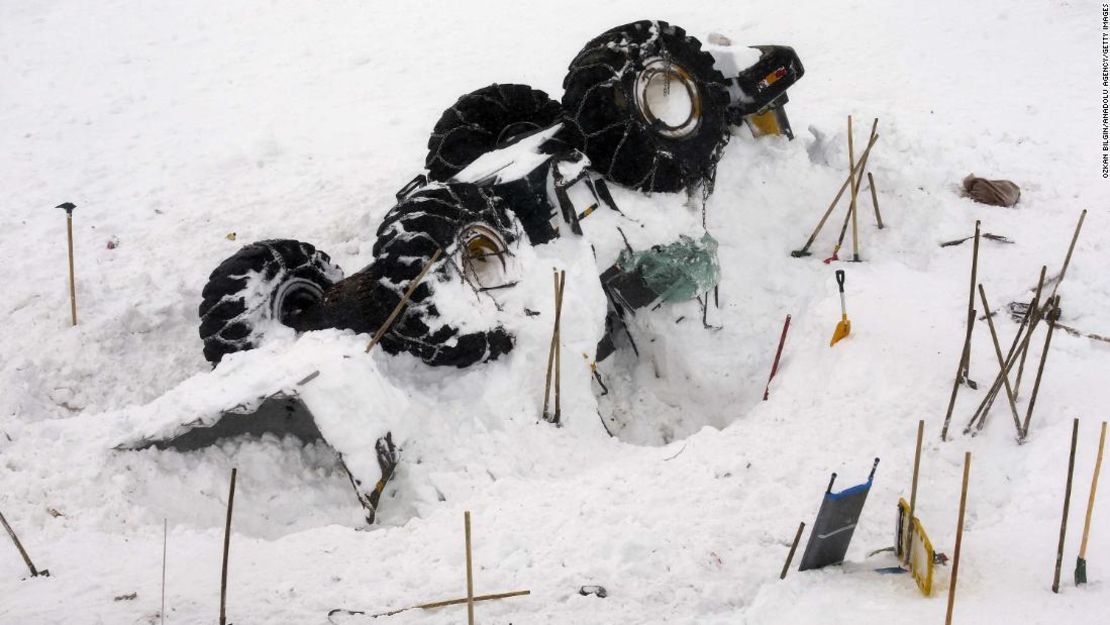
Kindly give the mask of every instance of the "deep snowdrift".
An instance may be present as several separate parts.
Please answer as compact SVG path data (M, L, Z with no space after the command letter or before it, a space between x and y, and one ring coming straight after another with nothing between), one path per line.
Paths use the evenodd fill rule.
M229 609L232 622L322 623L330 607L385 609L464 594L461 510L473 510L478 592L531 588L533 596L479 606L482 622L874 623L940 621L949 574L942 568L934 598L924 600L906 576L876 576L866 552L892 543L895 503L908 492L915 422L927 420L918 512L939 551L952 552L963 451L974 455L957 609L959 622L1093 622L1107 611L1110 539L1105 496L1095 509L1088 588L1049 592L1072 417L1083 418L1065 566L1068 581L1077 550L1099 421L1109 402L1107 345L1056 333L1028 444L1016 446L1000 400L983 435L939 443L939 432L962 337L970 245L940 249L936 243L970 234L975 220L1017 245L982 244L979 272L994 306L1026 297L1042 263L1058 270L1080 209L1090 212L1060 296L1068 324L1109 334L1110 279L1105 273L1109 188L1099 172L1099 4L932 3L928 8L808 3L773 8L718 2L680 11L676 5L475 3L471 6L198 2L167 8L126 0L93 6L77 2L0 8L0 67L7 79L0 105L0 185L8 201L0 216L0 247L9 263L0 336L0 507L49 578L29 580L13 548L0 545L0 623L146 623L158 613L162 520L168 519L167 621L184 624L214 621L228 472L239 467ZM521 341L510 358L462 371L431 370L410 357L362 356L367 338L333 331L283 338L210 374L195 333L200 290L212 268L246 241L286 236L314 242L351 273L369 261L373 230L399 187L420 168L430 126L458 95L494 81L524 82L558 95L565 65L586 40L611 26L648 16L703 33L716 29L744 42L793 44L808 70L787 105L798 140L757 140L739 130L726 150L708 209L708 228L721 243L721 308L708 311L717 332L703 330L696 302L637 317L640 360L623 351L602 367L613 393L598 402L585 360L604 318L595 271L617 254L613 237L600 236L595 266L584 241L568 239L524 253L529 278L504 309ZM402 467L387 492L379 526L363 532L360 510L330 448L278 440L232 441L202 452L113 452L119 441L323 367L322 382L355 441L385 420L406 436ZM831 251L835 217L807 260L792 259L848 169L844 117L856 115L858 145L877 115L881 137L870 161L888 228L878 232L865 207L859 222L864 264L846 264L852 336L831 350L826 343L840 313L831 267L818 261ZM874 456L884 459L845 566L776 579L797 521L811 522L831 470L843 486L863 480ZM677 198L614 191L624 216L597 214L599 233L621 227L637 248L699 231L701 216ZM565 428L538 423L551 310L550 270L568 269L563 372ZM958 181L970 172L1022 184L1022 204L1011 210L978 206L958 196ZM63 216L53 205L75 201L80 326L69 328ZM996 369L987 326L980 322L973 340L972 377L988 382ZM785 314L794 321L770 402L759 401ZM983 392L962 390L953 421L960 430ZM460 610L396 617L427 623L458 622ZM582 584L606 585L607 599L577 595ZM998 316L1003 342L1017 326ZM618 435L605 435L598 408Z

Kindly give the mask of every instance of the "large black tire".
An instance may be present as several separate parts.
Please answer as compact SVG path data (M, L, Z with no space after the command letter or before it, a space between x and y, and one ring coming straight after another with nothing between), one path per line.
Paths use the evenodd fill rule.
M204 343L204 357L215 366L227 354L256 348L268 327L273 321L297 328L297 318L321 301L324 291L343 278L342 270L332 263L328 255L315 249L312 245L294 240L275 239L251 243L221 263L211 274L202 292L203 299L199 309L200 321L199 334Z
M483 154L503 146L520 136L557 123L563 114L559 103L551 99L545 92L521 84L493 84L462 96L441 115L429 140L426 164L431 180L446 181Z
M500 326L485 331L464 333L442 320L434 301L435 284L441 280L461 280L459 250L467 245L466 239L475 228L488 228L507 247L518 239L512 229L512 221L501 205L499 198L488 189L466 184L443 184L425 188L405 198L387 214L379 228L373 249L374 263L367 270L375 282L368 300L371 308L358 314L369 314L373 327L380 328L415 278L430 261L437 249L443 249L443 254L413 293L410 302L381 340L381 347L390 353L409 352L431 365L464 367L477 363L495 359L513 348L513 337ZM338 320L341 326L349 325L346 321L356 320Z
M571 63L563 85L565 91L562 101L568 125L577 132L594 169L615 183L646 192L673 192L712 180L722 150L729 138L727 107L730 99L726 79L715 67L712 55L701 50L701 43L680 28L661 21L644 20L613 28L589 42ZM663 106L673 90L676 98L686 93L685 100L671 100L670 109ZM663 100L657 100L660 86L664 86ZM658 102L658 111L650 105Z

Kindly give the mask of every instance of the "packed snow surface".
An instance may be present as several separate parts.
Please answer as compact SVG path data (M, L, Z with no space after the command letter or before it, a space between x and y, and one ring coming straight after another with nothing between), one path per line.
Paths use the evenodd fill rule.
M908 576L875 574L893 558L867 552L892 544L897 499L909 494L916 424L926 421L917 512L937 549L952 556L965 450L973 457L955 615L956 623L1089 623L1105 621L1110 599L1110 500L1097 499L1087 553L1089 585L1072 585L1100 422L1110 406L1110 344L1054 333L1026 444L1017 445L1004 396L976 438L961 431L998 369L986 321L976 322L970 371L980 390L960 389L948 443L939 436L964 333L972 245L938 247L981 228L1014 239L1013 246L983 240L978 271L993 309L1028 299L1041 265L1058 272L1081 209L1089 211L1060 294L1064 324L1110 336L1109 185L1101 176L1101 6L1095 2L767 3L742 2L376 3L67 1L0 4L0 189L0 247L6 260L0 341L0 508L45 576L31 579L16 551L0 536L0 623L156 623L160 611L163 523L167 523L166 623L214 623L230 469L238 467L227 614L233 623L324 623L332 607L382 611L465 594L462 512L472 511L476 592L532 591L530 596L477 605L482 623L940 623L951 569L939 567L933 597L923 598ZM582 223L585 235L521 250L512 267L522 284L492 304L459 287L449 313L468 323L503 322L519 339L507 358L462 370L430 369L412 357L362 352L369 338L339 331L271 333L268 344L209 370L197 335L199 294L211 269L246 242L277 237L310 241L352 274L370 261L374 230L401 186L420 171L433 122L458 96L493 82L524 82L558 97L565 67L585 42L610 27L643 18L665 19L696 35L723 32L737 44L791 44L807 69L787 105L797 140L760 139L738 128L724 153L704 220L721 247L720 306L689 303L639 313L629 324L640 356L626 343L598 367L610 393L590 379L590 359L605 316L598 279L627 241L638 250L701 234L702 212L679 195L644 196L613 187L620 214L600 209ZM322 412L321 429L336 445L275 438L229 440L201 452L115 450L120 443L177 427L296 383L316 371L300 392ZM842 487L864 481L874 457L883 459L844 565L777 578L798 522L811 524L832 471ZM848 172L846 117L853 114L858 149L877 116L880 138L869 160L886 229L876 229L867 188L860 193L860 263L825 264L843 220L842 203L805 259L792 259ZM379 523L368 529L336 452L373 473L371 444L384 428L402 441L401 464L383 499ZM562 428L540 421L553 310L551 268L567 270L562 349ZM1082 419L1060 595L1050 591L1073 417ZM959 181L969 173L1018 182L1023 198L1014 210L977 205L959 195ZM79 325L70 328L64 213L53 206L73 201ZM845 268L851 335L831 350L827 342L840 315L835 268ZM760 401L785 315L793 321L769 401ZM465 607L391 616L407 623L461 622ZM1005 350L1018 326L1003 313L993 318ZM1027 370L1017 400L1023 416L1034 382ZM608 598L577 594L594 583L607 588ZM1043 330L1029 355L1040 360Z

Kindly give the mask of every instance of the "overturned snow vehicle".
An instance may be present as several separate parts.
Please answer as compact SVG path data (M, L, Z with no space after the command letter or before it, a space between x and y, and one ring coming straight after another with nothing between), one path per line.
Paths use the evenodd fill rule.
M720 35L710 35L706 46L680 28L660 21L639 21L608 30L586 44L568 67L561 104L527 85L495 84L464 95L441 115L428 142L426 171L404 186L378 228L371 264L347 278L326 254L299 240L269 240L248 245L217 267L203 291L200 332L206 358L215 365L227 354L257 347L275 322L303 331L332 327L370 333L381 330L413 281L440 251L428 279L416 287L407 306L384 333L380 345L389 353L409 352L431 365L467 366L496 358L512 349L513 337L500 326L466 333L441 316L435 296L437 282L460 279L481 293L513 286L503 271L517 244L543 245L567 230L581 236L580 222L601 206L617 210L606 181L646 193L685 191L693 198L711 193L718 159L730 136L730 126L746 124L755 135L793 135L785 113L786 91L805 72L792 48L780 46L737 47ZM601 274L612 304L609 326L633 308L655 304L661 287L619 263ZM600 345L601 358L612 348Z

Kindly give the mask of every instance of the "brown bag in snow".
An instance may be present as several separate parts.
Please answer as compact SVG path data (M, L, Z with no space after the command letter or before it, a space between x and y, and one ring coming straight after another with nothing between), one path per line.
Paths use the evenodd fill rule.
M1017 204L1020 198L1020 188L1013 182L1006 180L989 180L977 177L972 174L963 179L964 194L977 202L995 206L1012 207Z

